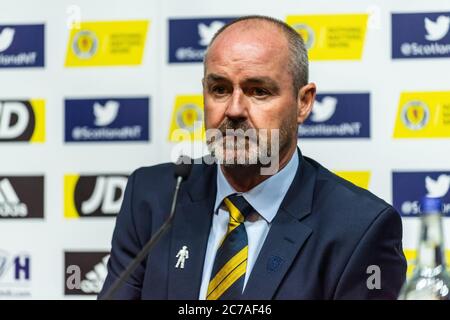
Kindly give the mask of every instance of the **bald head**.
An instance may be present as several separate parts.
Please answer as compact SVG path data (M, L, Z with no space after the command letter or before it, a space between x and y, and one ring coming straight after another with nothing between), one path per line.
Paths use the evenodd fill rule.
M307 51L301 37L295 30L285 23L279 20L270 17L262 16L246 16L235 20L224 26L215 34L208 47L205 55L204 64L205 73L206 73L207 63L211 52L215 51L232 50L239 46L241 51L246 52L250 59L252 53L256 51L256 47L264 47L268 55L284 56L285 60L286 70L291 74L294 92L297 93L299 89L308 83L308 62Z

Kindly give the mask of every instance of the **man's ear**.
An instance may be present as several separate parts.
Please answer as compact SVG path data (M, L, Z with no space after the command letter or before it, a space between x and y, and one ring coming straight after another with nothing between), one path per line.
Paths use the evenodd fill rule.
M298 124L302 124L306 119L309 115L313 107L315 99L316 93L316 85L313 83L309 83L299 89L297 100L297 120Z

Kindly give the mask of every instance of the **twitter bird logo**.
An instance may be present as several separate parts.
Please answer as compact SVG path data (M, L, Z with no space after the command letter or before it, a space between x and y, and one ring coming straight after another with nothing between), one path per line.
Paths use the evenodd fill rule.
M4 28L0 33L0 52L2 52L9 48L14 38L15 30L12 28Z
M199 44L203 46L208 46L216 32L226 24L220 21L213 21L209 26L203 23L199 23L198 26L198 33L200 37Z
M93 110L95 118L95 125L98 126L106 126L110 124L116 119L120 105L118 101L108 100L103 107L100 103L96 102L93 107Z
M435 180L428 176L425 179L425 185L428 193L427 196L431 197L435 197L437 198L442 197L446 195L450 187L450 175L442 174L436 179L438 180Z
M331 118L335 111L337 103L337 98L330 96L325 96L322 100L321 102L315 101L314 108L313 106L311 120L315 122L322 122L326 121Z
M430 41L436 41L440 40L446 36L449 30L450 24L450 17L442 15L440 16L439 16L435 22L426 17L425 18L424 20L425 24L425 28L427 32L425 36L426 39Z

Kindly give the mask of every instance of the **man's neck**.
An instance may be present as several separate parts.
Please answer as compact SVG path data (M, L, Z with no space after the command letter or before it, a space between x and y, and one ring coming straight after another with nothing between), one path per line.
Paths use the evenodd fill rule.
M238 192L246 192L250 190L265 180L271 177L271 175L261 175L261 166L243 166L229 167L221 165L220 167L224 176L230 185ZM279 160L279 168L277 172L283 169L294 155L297 147L295 144L294 148L290 148Z

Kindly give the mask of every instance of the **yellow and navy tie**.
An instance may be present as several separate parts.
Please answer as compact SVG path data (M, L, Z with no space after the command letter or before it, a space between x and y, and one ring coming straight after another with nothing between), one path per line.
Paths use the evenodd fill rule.
M224 199L224 203L228 210L230 215L227 233L217 251L212 271L207 293L206 300L225 300L238 299L242 294L247 266L248 248L248 240L244 222L246 217L255 210L251 206L241 195L234 194Z

